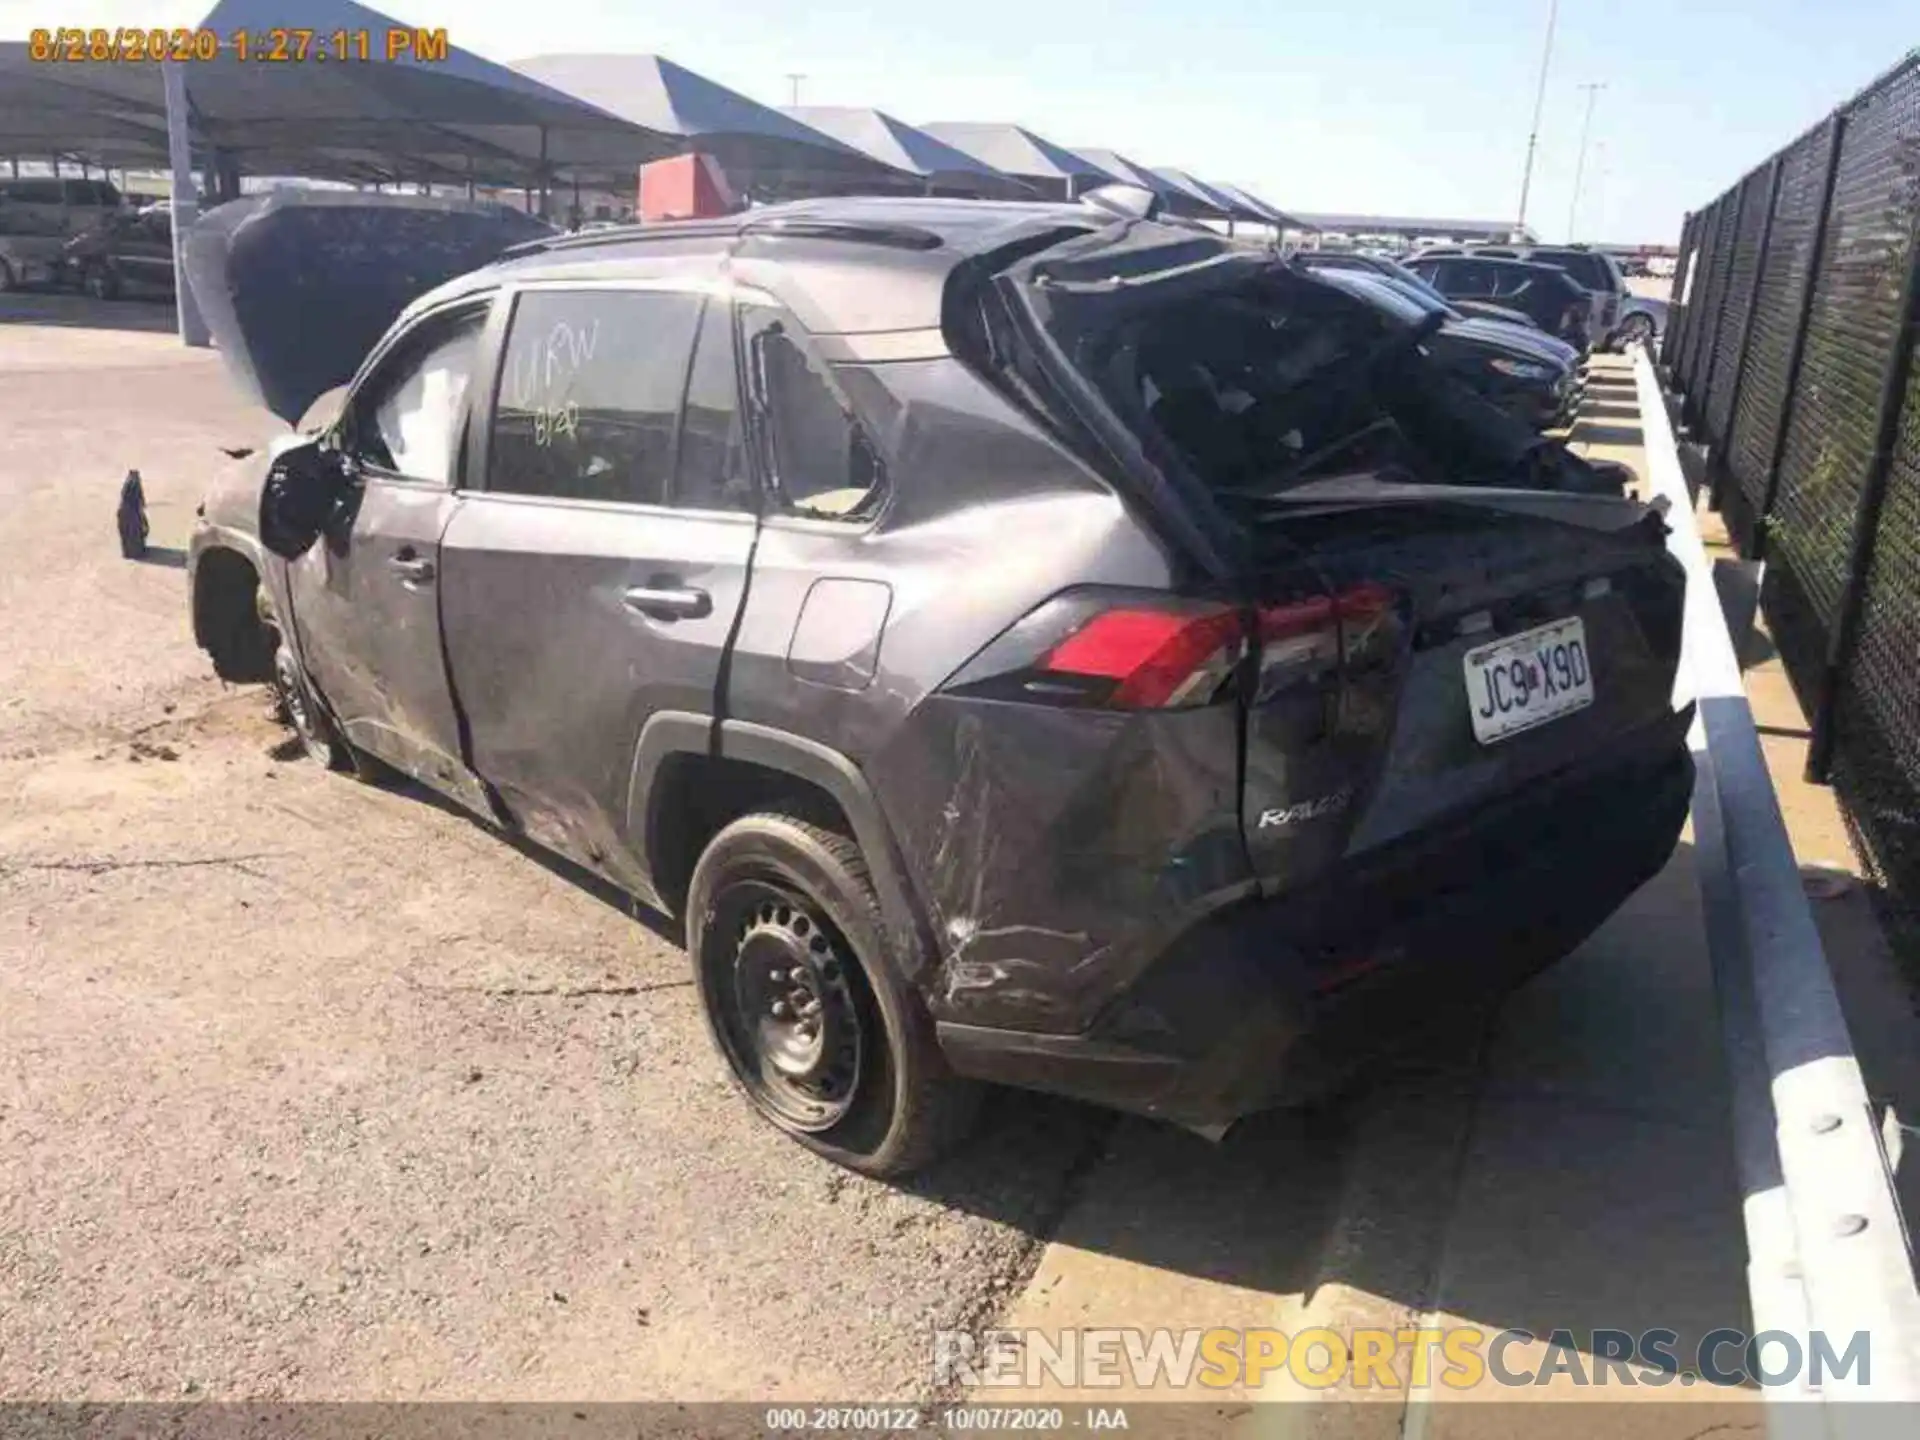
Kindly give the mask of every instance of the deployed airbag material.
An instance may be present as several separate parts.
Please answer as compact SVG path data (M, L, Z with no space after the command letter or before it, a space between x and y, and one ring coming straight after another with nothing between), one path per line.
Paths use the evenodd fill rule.
M352 192L282 190L216 207L197 220L185 242L185 263L192 291L235 381L281 419L294 424L322 393L351 379L365 356L408 303L449 279L486 265L511 246L554 233L544 221L502 206L433 197L383 196Z

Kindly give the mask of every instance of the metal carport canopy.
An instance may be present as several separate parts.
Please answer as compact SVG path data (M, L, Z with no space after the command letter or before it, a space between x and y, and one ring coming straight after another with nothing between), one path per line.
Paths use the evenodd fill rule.
M1212 190L1244 206L1251 216L1281 229L1314 229L1298 218L1289 215L1249 192L1235 185L1217 182L1204 182Z
M924 132L1000 172L1015 177L1035 187L1045 198L1071 199L1083 190L1121 179L1086 158L1020 126L1006 123L936 122L919 126Z
M297 164L298 172L323 178L476 180L488 184L538 184L542 175L628 187L639 164L684 149L682 137L656 131L450 44L443 59L386 58L380 36L404 22L348 0L221 0L191 28L211 30L224 41L216 59L183 62L193 145L205 164L216 152L255 172ZM25 43L0 45L0 153L80 153L127 162L165 159L166 142L162 65L152 63L72 64L34 62ZM239 60L228 42L237 31L259 36L277 27L327 36L338 30L371 32L371 59L274 62Z
M514 69L652 132L672 137L676 151L697 150L714 156L735 188L760 198L793 198L844 193L921 192L924 179L882 161L658 55L577 53L548 55L515 62Z
M807 106L784 108L783 113L894 168L919 177L930 190L987 198L1034 199L1034 190L1024 182L987 165L972 156L880 110L861 107Z

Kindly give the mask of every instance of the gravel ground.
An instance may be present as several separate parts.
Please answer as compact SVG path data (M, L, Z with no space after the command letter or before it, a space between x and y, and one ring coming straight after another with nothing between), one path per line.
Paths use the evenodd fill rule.
M676 938L598 887L542 862L418 794L368 787L290 759L260 691L222 688L192 644L178 554L219 445L258 439L272 423L240 406L214 356L180 351L159 307L12 295L0 301L0 523L10 558L0 575L0 1071L0 1398L919 1398L925 1391L932 1326L987 1321L1014 1291L1115 1122L1093 1111L1025 1096L1000 1099L978 1144L906 1189L864 1181L813 1159L750 1116L710 1052ZM127 467L141 469L153 510L154 563L119 559L111 514Z

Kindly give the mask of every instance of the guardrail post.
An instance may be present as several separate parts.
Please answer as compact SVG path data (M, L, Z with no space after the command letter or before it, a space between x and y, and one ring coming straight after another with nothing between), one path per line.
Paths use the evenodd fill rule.
M1787 362L1781 410L1758 511L1754 519L1752 551L1754 560L1764 560L1771 512L1776 498L1805 351L1820 267L1825 255L1841 148L1847 125L1847 114L1838 111L1834 113L1821 190L1821 199L1812 239L1808 272Z
M1776 154L1771 163L1771 173L1765 188L1764 209L1752 281L1746 298L1744 327L1737 350L1728 410L1727 435L1712 441L1709 453L1710 483L1710 505L1717 513L1723 509L1724 487L1731 472L1728 460L1755 327L1756 309L1772 234L1775 209L1784 169L1783 154Z
M1876 413L1875 438L1855 515L1845 582L1840 599L1837 618L1817 689L1806 771L1809 779L1823 784L1830 775L1837 694L1842 677L1853 658L1882 509L1899 432L1904 393L1914 353L1916 331L1920 331L1920 205L1909 224L1907 267L1898 310L1901 319L1886 366Z

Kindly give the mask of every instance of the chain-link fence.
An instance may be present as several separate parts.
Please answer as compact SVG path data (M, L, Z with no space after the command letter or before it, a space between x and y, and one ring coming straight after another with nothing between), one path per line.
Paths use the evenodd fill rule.
M1782 660L1812 718L1811 769L1838 789L1862 860L1882 891L1895 940L1920 960L1920 369L1914 340L1920 328L1920 51L1916 51L1840 109L1687 219L1681 236L1673 317L1659 357L1682 398L1682 416L1708 451L1712 493L1744 553L1768 561L1762 599Z

